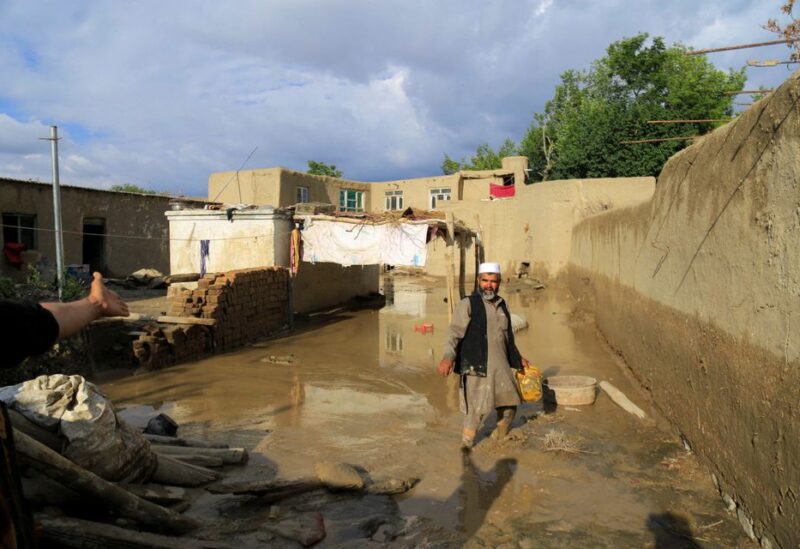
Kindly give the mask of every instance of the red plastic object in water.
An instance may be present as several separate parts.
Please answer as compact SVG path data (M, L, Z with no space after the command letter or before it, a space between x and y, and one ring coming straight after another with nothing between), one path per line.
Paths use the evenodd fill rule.
M434 332L434 325L430 323L425 323L421 324L414 325L414 331L419 332L423 334L432 333Z

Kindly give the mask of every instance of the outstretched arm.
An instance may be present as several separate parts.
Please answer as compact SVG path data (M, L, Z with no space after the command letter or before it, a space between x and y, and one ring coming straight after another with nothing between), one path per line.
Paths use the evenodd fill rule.
M73 335L94 320L106 316L129 316L128 306L117 293L105 287L100 273L94 272L89 295L85 298L74 302L64 303L41 303L42 307L46 309L52 314L59 326L59 339L67 338Z

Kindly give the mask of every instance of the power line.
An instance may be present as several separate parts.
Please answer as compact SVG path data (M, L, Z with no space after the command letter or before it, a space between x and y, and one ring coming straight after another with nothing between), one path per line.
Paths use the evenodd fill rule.
M236 171L229 179L222 188L217 194L211 202L216 202L217 199L235 177L238 181L238 177L239 173L256 151L257 151L258 147L256 146L249 154L244 161ZM240 194L240 200L241 198L241 192Z
M257 235L241 236L209 238L184 238L162 237L154 237L134 235L110 234L87 233L80 231L75 231L63 230L62 233L66 234L82 236L86 235L90 236L123 239L144 240L165 242L176 241L183 241L190 242L204 240L216 241L237 240L267 237L272 237L273 235L267 234ZM56 229L36 227L21 227L25 230L30 230L51 233ZM0 227L20 228L18 225L1 224ZM278 233L288 235L292 231L284 231L284 233Z

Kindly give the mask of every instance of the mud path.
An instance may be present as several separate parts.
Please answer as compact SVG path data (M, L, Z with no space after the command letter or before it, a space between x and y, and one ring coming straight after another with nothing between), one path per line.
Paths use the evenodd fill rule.
M661 421L638 421L600 394L592 407L561 407L545 415L539 405L523 405L508 441L496 442L488 437L495 421L484 427L472 455L462 456L458 448L460 427L455 378L444 380L434 374L447 326L444 289L397 277L394 286L394 303L379 311L368 310L316 316L290 336L226 355L149 374L102 383L109 396L133 421L165 411L182 425L181 435L212 438L252 450L250 469L267 470L283 479L309 475L318 460L337 460L359 465L374 474L399 477L416 476L422 479L414 490L394 502L365 500L349 503L353 515L367 516L377 505L402 518L402 525L374 540L405 546L425 544L524 547L750 547L734 518L725 511L709 476ZM654 417L646 398L597 337L591 325L572 318L573 302L566 292L553 288L537 291L523 286L502 289L512 312L526 317L531 327L516 334L520 351L547 374L584 374L612 382ZM356 542L358 529L336 528L335 519L326 515L326 546ZM574 444L574 452L546 451L543 440L554 433ZM433 334L414 331L421 322L434 324ZM404 537L403 529L414 531L416 538Z

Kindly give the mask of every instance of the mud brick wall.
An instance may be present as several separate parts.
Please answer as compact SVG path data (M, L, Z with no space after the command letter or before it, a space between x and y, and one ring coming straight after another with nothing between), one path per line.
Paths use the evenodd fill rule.
M197 288L176 293L171 300L169 314L176 316L189 316L214 319L213 336L214 345L217 350L231 349L284 330L288 323L289 275L287 269L279 267L239 270L218 274L208 274L199 280Z

